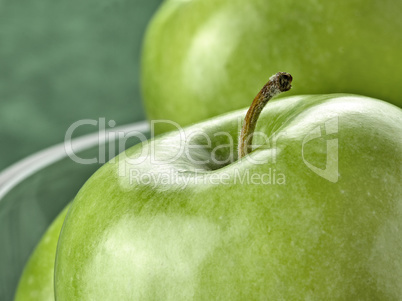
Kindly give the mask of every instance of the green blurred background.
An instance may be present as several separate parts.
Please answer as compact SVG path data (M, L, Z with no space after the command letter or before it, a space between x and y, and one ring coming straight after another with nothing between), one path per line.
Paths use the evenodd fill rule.
M145 119L141 101L139 79L139 60L143 35L147 24L162 0L63 0L59 1L41 0L32 1L22 0L12 1L2 0L0 4L0 171L24 157L57 143L63 142L66 131L71 124L80 119L97 119L115 120L117 126ZM84 134L97 131L96 127L88 125L79 127L74 133L74 137Z

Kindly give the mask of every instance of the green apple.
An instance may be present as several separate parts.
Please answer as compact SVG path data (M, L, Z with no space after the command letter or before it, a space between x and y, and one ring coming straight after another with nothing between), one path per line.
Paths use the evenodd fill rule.
M142 55L142 91L148 119L166 119L185 125L236 109L245 108L257 89L261 87L266 74L272 74L279 70L287 70L298 79L297 94L353 93L382 99L402 107L400 84L402 80L402 17L402 1L386 0L340 0L336 1L318 0L299 1L295 0L166 0L154 18L147 31ZM175 128L167 123L156 124L157 133Z
M386 102L366 97L347 94L289 96L269 102L261 115L254 132L254 150L238 161L236 152L240 122L246 114L245 110L232 112L175 132L171 132L135 146L102 167L87 181L73 202L60 235L55 268L55 289L57 300L336 300L398 300L402 294L402 129L402 110ZM191 8L193 2L185 2Z
M56 218L52 223L43 236L31 256L24 270L19 282L14 301L51 301L55 300L54 291L54 267L57 245L59 236L68 208L67 206Z

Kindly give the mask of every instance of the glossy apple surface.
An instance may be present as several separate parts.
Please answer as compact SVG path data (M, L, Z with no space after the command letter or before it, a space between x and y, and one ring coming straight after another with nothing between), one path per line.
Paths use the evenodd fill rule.
M149 119L165 119L174 121L183 126L220 114L249 105L248 101L263 84L266 75L285 70L298 79L293 94L354 93L382 99L402 107L400 84L402 80L402 17L402 1L386 0L341 0L337 1L311 0L304 1L290 0L196 0L189 1L169 0L164 3L148 28L142 59L142 86L145 106ZM166 124L157 124L157 132L164 132L175 128Z
M182 132L173 132L135 146L98 170L81 189L73 203L63 226L58 247L55 274L56 300L355 300L398 300L402 294L402 139L402 109L382 101L347 94L335 95L296 96L274 100L267 105L258 122L256 144L263 144L241 160L236 160L236 151L231 149L237 140L239 120L244 118L245 110L236 111L187 128ZM276 140L269 145L263 135Z
M44 234L31 256L24 270L19 282L14 301L54 301L54 268L58 239L68 208L67 206L56 218Z

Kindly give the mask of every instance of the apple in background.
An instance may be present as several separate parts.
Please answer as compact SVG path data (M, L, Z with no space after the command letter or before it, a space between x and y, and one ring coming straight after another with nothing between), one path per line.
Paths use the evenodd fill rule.
M262 113L256 128L255 143L260 146L239 161L233 149L239 134L238 124L247 111L241 110L214 118L187 128L182 132L172 132L135 146L98 170L85 184L73 202L60 235L55 268L55 288L57 300L320 300L398 300L402 294L402 148L402 110L386 102L355 95L339 94L286 97L270 102ZM193 2L182 2L184 6L192 7ZM265 140L277 137L272 145Z
M56 218L52 223L43 236L31 256L23 271L15 296L15 301L54 301L54 265L58 240L63 223L68 210L67 206Z
M402 80L402 1L386 0L341 0L337 1L317 0L298 1L294 0L169 0L164 2L148 28L142 55L142 84L143 96L148 119L166 119L185 125L236 109L246 107L256 91L263 85L266 74L272 74L279 70L286 70L299 80L296 85L297 94L348 93L360 94L381 99L402 106L400 87ZM155 125L159 133L176 128L164 123Z

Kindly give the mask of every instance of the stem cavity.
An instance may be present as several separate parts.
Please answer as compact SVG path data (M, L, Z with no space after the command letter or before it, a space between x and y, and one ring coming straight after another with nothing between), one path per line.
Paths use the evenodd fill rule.
M292 76L288 73L284 72L279 72L272 76L271 76L269 80L264 86L254 99L245 117L239 139L238 152L238 159L242 158L252 151L252 144L254 131L259 117L261 112L270 99L283 92L287 91L291 89Z

